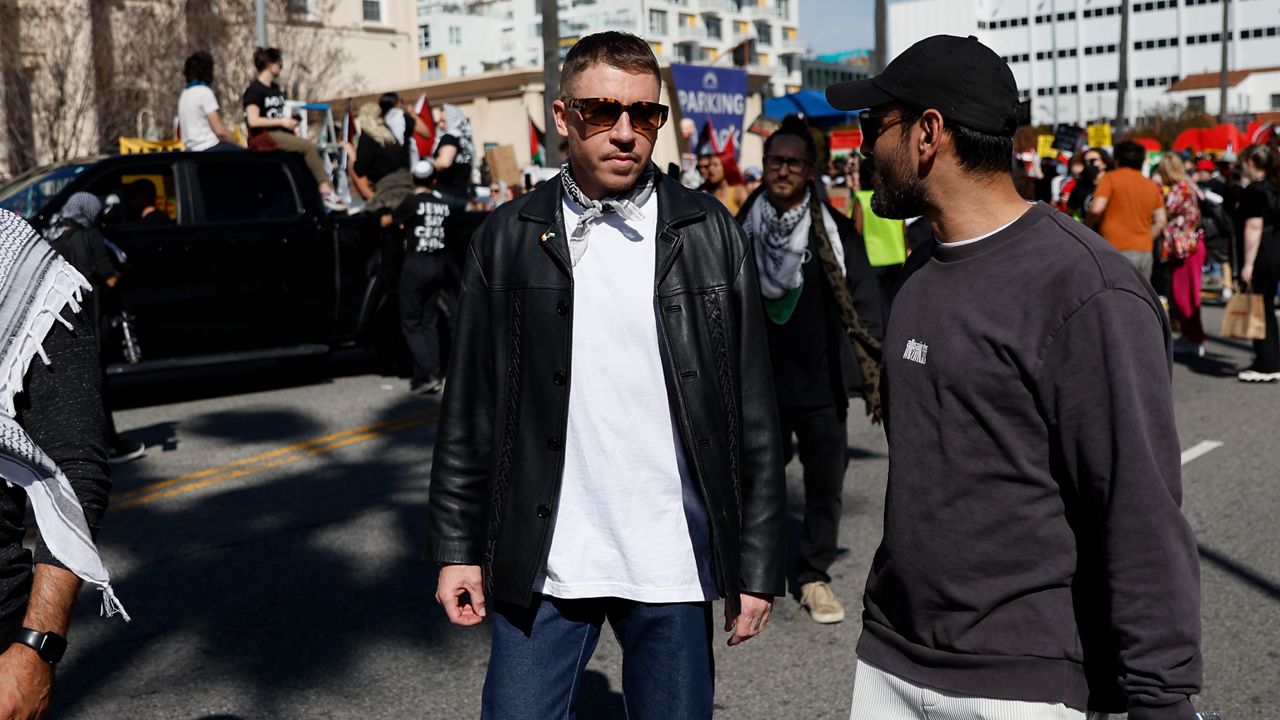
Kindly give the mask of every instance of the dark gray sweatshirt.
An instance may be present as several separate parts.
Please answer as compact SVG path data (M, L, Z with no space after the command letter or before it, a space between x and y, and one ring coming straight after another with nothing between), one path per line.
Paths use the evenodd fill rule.
M868 579L859 654L864 660L917 683L972 696L1067 704L1073 708L1128 713L1131 720L1192 719L1190 697L1201 685L1199 580L1196 541L1180 509L1180 451L1172 405L1170 336L1167 318L1149 284L1097 234L1041 203L1007 228L981 241L956 247L932 243L911 255L893 305L885 342L886 418L891 461L883 538Z

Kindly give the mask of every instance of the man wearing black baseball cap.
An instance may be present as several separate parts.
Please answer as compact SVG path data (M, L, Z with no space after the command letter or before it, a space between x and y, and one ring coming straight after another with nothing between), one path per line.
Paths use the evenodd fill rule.
M996 54L972 37L934 36L911 47L874 78L831 86L826 97L837 108L863 111L863 153L875 157L872 209L886 219L923 215L935 237L910 256L897 286L884 343L885 419L891 457L884 534L868 579L851 719L963 718L1078 719L1127 710L1130 720L1191 720L1196 715L1189 698L1201 685L1198 560L1194 536L1180 509L1180 453L1172 407L1169 321L1148 282L1098 235L1044 204L1029 205L1016 193L1011 175L1018 92L1012 73Z

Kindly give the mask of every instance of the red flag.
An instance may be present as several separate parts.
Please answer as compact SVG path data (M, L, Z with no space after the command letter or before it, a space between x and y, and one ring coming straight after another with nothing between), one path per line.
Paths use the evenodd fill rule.
M415 133L414 137L420 157L425 158L431 157L435 148L436 126L430 105L424 92L415 104L414 112L424 130L423 134Z
M714 155L719 158L724 169L725 182L731 185L742 185L744 181L736 156L736 146L731 134L723 147L720 147L714 127L710 118L708 118L699 135L699 139L696 151L698 155Z

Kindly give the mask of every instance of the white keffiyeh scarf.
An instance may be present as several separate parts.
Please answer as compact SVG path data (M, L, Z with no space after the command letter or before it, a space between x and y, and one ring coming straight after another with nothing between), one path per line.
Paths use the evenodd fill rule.
M66 476L17 422L14 397L22 391L27 370L36 355L46 364L50 363L41 345L55 321L70 326L60 313L67 307L78 313L83 292L92 286L20 217L0 209L0 409L0 475L8 484L22 488L30 501L41 538L53 556L82 579L99 587L102 593L102 615L121 614L126 621L130 618L115 596L85 520L83 510Z
M753 204L744 223L744 230L754 245L761 293L766 299L775 300L783 297L803 284L803 265L811 257L809 237L812 222L810 213L811 191L807 190L802 203L780 215L764 193ZM828 208L823 204L820 208L828 237L833 238L832 247L840 272L844 273L844 254L838 230Z
M634 187L624 195L608 197L601 200L593 200L584 194L572 176L570 163L567 159L562 165L560 175L565 193L584 210L568 241L572 263L575 267L586 251L588 236L594 224L603 221L607 214L617 214L626 220L634 222L643 219L643 206L647 203L655 188L654 168L651 164L641 176Z

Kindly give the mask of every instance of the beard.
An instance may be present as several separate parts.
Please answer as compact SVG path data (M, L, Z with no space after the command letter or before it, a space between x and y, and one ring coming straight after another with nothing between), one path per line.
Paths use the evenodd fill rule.
M872 210L877 216L887 219L906 219L919 216L924 213L926 194L924 186L920 178L905 162L907 155L904 147L902 152L892 155L876 155L877 162L873 176L873 193L870 204Z

